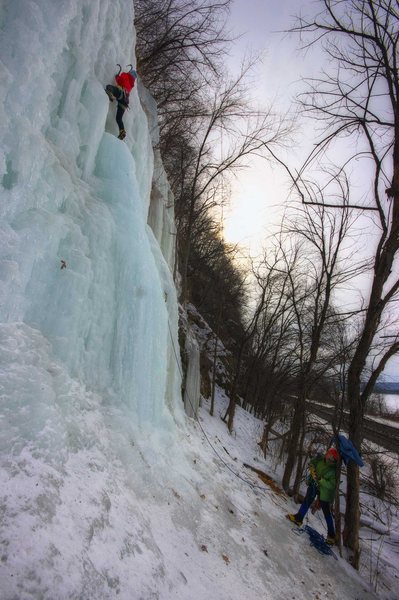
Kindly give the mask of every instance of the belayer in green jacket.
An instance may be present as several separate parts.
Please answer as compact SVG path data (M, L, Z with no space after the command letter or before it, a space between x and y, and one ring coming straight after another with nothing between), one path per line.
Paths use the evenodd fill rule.
M331 511L331 504L334 500L335 495L336 477L336 470L339 458L339 454L335 447L330 447L324 456L318 455L309 462L309 473L307 481L308 487L305 498L300 508L296 514L288 514L287 518L299 526L301 525L306 514L316 497L318 498L322 510L327 524L328 535L326 539L327 543L333 545L335 542L335 530L333 517Z

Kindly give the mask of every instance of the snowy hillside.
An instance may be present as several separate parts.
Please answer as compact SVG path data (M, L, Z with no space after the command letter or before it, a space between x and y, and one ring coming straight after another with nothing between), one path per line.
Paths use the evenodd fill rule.
M236 437L228 436L225 425L202 409L202 426L208 431L208 440L196 421L185 418L181 396L177 333L178 306L172 275L174 235L170 194L158 156L153 154L156 117L150 97L138 84L131 95L131 110L125 115L126 141L116 139L115 109L102 89L112 81L116 63L134 63L133 3L129 0L4 0L0 8L0 450L1 526L0 600L208 599L369 598L374 597L345 562L318 555L302 537L295 536L284 517L289 502L259 481L254 473L242 473L242 461L263 467L256 450L255 420L239 410ZM226 399L219 395L219 412Z
M158 197L162 191L167 202L167 187L161 172L155 172L158 195L151 204L151 217L158 240L147 225L154 171L150 129L136 90L132 94L131 109L125 118L128 143L121 143L116 137L115 110L102 88L113 79L117 63L134 62L133 3L95 0L65 2L14 0L2 4L0 11L1 96L0 101L1 262L0 269L1 329L0 333L2 492L3 557L7 570L7 597L42 596L46 589L58 589L59 572L56 563L61 561L64 577L75 579L79 589L90 589L93 569L82 556L98 534L97 529L110 510L118 510L122 523L128 522L129 488L127 466L131 464L131 451L139 427L141 432L160 427L160 437L175 428L175 420L181 420L180 376L171 341L177 344L177 301L172 276L174 236L168 215ZM117 472L123 472L125 513L108 500L117 484ZM165 227L172 242L164 239Z

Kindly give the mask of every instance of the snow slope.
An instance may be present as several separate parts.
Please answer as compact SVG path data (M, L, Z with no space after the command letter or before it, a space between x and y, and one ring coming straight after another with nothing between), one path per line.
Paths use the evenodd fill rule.
M185 420L180 393L180 368L177 349L177 303L172 274L174 240L168 187L157 156L153 158L154 110L144 90L133 90L130 111L126 116L127 143L117 141L113 107L102 89L112 79L116 63L134 63L133 3L129 0L4 0L0 8L0 459L0 600L206 599L265 598L372 598L362 581L341 561L338 580L336 560L319 556L304 540L294 535L283 516L288 503L262 484L255 488L247 483L256 476L250 473L242 481L234 473L244 459L249 462L257 456L251 421L239 411L236 440L228 436L223 422L202 412L203 424L218 450L229 458L229 469L215 453L196 422Z

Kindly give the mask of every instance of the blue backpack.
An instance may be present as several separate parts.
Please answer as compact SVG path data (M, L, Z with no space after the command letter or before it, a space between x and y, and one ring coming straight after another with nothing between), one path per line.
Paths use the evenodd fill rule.
M342 459L346 466L350 460L352 460L361 467L365 465L357 450L351 441L343 435L341 434L337 436L336 435L335 439Z

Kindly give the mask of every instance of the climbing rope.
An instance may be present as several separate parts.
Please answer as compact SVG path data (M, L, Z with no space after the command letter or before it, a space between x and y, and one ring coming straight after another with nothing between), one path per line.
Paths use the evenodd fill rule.
M236 472L230 466L222 457L218 452L210 440L203 427L197 415L190 397L186 389L188 401L193 411L194 417L198 424L207 442L212 449L215 454L223 464L234 476L242 481L248 485L253 489L258 489L264 491L266 488L255 484L248 480L243 477ZM183 380L183 374L180 366L180 362L177 353L173 337L170 326L169 317L168 320L168 325L169 333L177 366L178 366L179 372Z
M303 533L307 533L309 537L310 541L310 545L314 547L320 554L327 555L332 555L337 561L338 559L330 546L326 542L323 536L316 530L308 525L305 525L305 527L301 528L296 527L291 530L297 535L302 535Z

